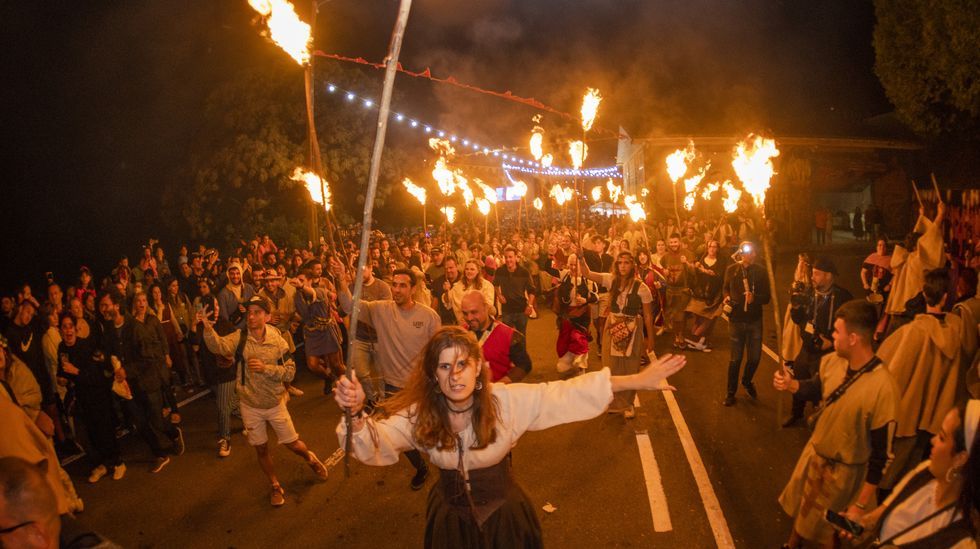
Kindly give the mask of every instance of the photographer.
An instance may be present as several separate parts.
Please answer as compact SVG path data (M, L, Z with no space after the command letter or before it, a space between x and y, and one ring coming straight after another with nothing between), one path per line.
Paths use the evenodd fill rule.
M808 379L818 370L821 358L833 350L833 343L832 339L834 316L839 307L852 299L852 295L835 283L837 271L833 262L825 258L818 258L812 269L812 291L808 294L796 295L793 300L790 314L793 321L801 329L802 347L793 364L792 371L796 379ZM807 399L794 393L791 417L782 425L787 428L799 424L802 419Z
M736 263L729 266L725 271L724 296L725 306L724 310L728 313L730 322L731 356L728 373L727 395L723 402L724 406L734 406L741 362L744 354L746 360L741 383L751 398L757 399L757 392L752 380L761 358L762 336L763 332L762 307L770 301L770 288L765 270L755 263L757 252L754 244L744 240L740 245L734 257Z

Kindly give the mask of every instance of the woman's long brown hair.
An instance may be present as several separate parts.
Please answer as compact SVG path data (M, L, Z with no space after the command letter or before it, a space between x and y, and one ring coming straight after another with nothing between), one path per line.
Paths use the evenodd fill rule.
M377 413L380 419L404 412L413 425L413 436L416 442L427 448L437 448L441 450L456 450L456 435L450 426L448 401L441 392L436 374L439 363L439 356L443 350L453 348L470 360L475 360L480 370L477 381L482 387L475 390L471 419L475 435L474 449L482 449L495 441L499 409L496 398L492 395L488 365L484 364L480 346L472 333L458 326L446 326L439 329L422 350L417 366L412 373L405 388L383 402Z
M609 290L610 298L610 304L616 303L620 292L630 289L633 280L637 279L637 269L635 260L630 252L621 252L616 256L616 261L613 266L613 282ZM624 276L620 274L618 263L620 259L625 257L629 258L632 262L630 273Z
M482 290L482 287L484 280L482 273L483 267L478 260L470 259L464 263L464 271L466 266L472 263L477 269L477 274L473 285L469 286L464 273L461 278L463 283L464 289L471 289Z

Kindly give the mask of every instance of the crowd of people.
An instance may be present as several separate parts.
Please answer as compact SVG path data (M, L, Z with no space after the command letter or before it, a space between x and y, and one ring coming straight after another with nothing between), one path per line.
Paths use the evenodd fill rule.
M667 390L666 378L697 353L712 353L712 333L725 317L731 346L723 406L735 406L740 386L751 400L759 398L754 379L762 354L764 308L776 290L759 260L760 233L750 214L665 221L645 224L587 214L580 222L521 228L487 235L475 223L373 234L364 272L357 272L357 227L305 247L290 250L260 235L225 254L206 246L180 246L172 256L151 239L132 264L125 255L100 279L84 266L72 280L49 279L42 296L25 283L15 295L0 296L0 411L34 450L24 456L0 443L0 456L15 455L34 463L45 459L60 514L84 508L57 459L85 450L91 483L128 474L117 438L136 432L154 458L150 471L156 475L185 450L178 395L208 388L214 393L215 455L230 456L236 416L268 482L271 505L283 505L287 497L275 473L267 430L324 480L328 470L295 430L286 402L304 393L292 384L299 364L323 380L323 390L354 416L337 427L342 446L350 436L354 457L370 465L391 465L403 452L416 470L409 488L424 488L432 463L441 473L431 496L426 532L427 546L471 546L491 540L524 546L541 545L536 513L510 475L509 449L523 433L609 413L632 420L635 390ZM839 274L832 258L801 255L791 289L774 388L794 394L787 429L803 422L809 403L814 431L779 502L795 523L788 545L835 543L828 511L890 540L973 540L980 461L973 450L980 405L966 400L978 394L977 355L980 307L975 266L943 248L943 206L930 218L923 213L910 237L893 246L882 236L859 272ZM555 312L553 364L564 380L548 384L520 384L534 366L526 347L528 324L545 307ZM837 282L840 275L859 278L867 294L856 299ZM671 354L658 357L653 344L661 335L670 339ZM588 372L592 352L601 360L601 372ZM363 289L356 303L353 294L357 276ZM355 306L360 320L349 326Z

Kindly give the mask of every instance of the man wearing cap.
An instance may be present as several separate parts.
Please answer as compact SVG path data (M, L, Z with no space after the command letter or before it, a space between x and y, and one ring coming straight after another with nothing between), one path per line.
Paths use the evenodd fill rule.
M723 290L726 307L729 317L731 352L727 384L727 395L723 402L724 407L735 405L735 395L739 381L739 372L743 356L745 357L745 365L741 380L741 384L752 399L757 399L757 392L752 380L761 359L761 352L763 332L763 306L770 301L770 289L767 275L764 269L755 263L757 252L755 244L744 240L740 245L737 253L738 261L727 268Z
M814 262L811 276L813 291L812 298L791 309L790 315L794 323L799 326L802 340L802 348L793 362L792 372L797 379L809 379L818 371L821 359L833 350L833 323L837 309L853 297L850 292L836 284L837 269L832 261L824 256ZM807 399L802 395L794 393L791 416L782 426L789 427L802 422ZM816 400L811 400L815 405L819 399L818 395Z
M327 470L314 453L309 450L296 431L286 405L286 390L283 383L292 380L295 373L295 365L286 343L277 329L267 324L271 309L269 301L262 296L254 295L244 303L246 328L223 336L217 334L206 310L199 311L196 320L204 325L204 342L215 355L233 358L236 375L236 391L240 399L240 409L248 443L255 448L260 466L271 483L271 504L278 507L284 503L284 492L275 473L268 445L267 427L272 427L279 442L304 459L321 481L327 479Z
M243 281L243 273L241 263L232 259L228 265L226 271L228 282L218 293L219 313L221 317L232 322L237 328L242 329L246 326L245 311L243 304L257 294L253 286Z
M432 248L430 256L431 256L431 262L425 271L425 278L431 285L438 279L445 275L444 253L441 247L436 246Z

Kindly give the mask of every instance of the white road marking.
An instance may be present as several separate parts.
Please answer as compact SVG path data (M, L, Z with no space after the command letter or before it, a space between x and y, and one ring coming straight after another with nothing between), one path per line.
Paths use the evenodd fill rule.
M688 427L675 398L671 391L661 391L664 397L697 485L717 546L724 549L734 548L734 543L726 520L704 465Z
M641 407L641 402L638 394L635 394L634 401L633 405L635 406L633 407Z
M646 431L637 431L636 435L637 443L646 484L646 488L653 520L654 532L667 532L672 530L672 526L665 492L662 483L659 467L655 457L650 439Z

